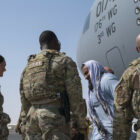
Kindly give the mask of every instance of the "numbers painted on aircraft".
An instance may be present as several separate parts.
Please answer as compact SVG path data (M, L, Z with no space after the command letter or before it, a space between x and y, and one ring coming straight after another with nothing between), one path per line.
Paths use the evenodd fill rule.
M114 2L116 0L103 0L99 1L99 3L97 4L96 13L96 17L98 17L107 9L108 5L110 2Z
M102 18L100 18L98 22L97 21L94 27L95 32L99 31L97 30L100 29L101 29L104 21L105 21L107 15L108 21L109 19L110 21L113 17L114 16L117 14L117 5L115 4L108 12L106 16L105 14Z
M114 19L113 17L117 15L118 11L117 7L116 0L101 0L97 3L96 12L96 18L97 22L95 22L94 29L95 33L97 34L98 44L101 44L102 43L102 39L105 37L109 37L114 33L116 32L116 28L115 21L113 21ZM105 24L108 19L109 23L108 21L109 24L108 25L104 25L104 22ZM107 27L104 27L105 26Z
M106 16L104 16L100 19L99 20L95 25L95 32L102 27L103 21L105 20Z
M117 74L117 76L121 76L122 72L123 72L125 67L134 59L138 57L138 55L134 48L136 36L140 33L140 0L94 0L93 5L90 10L90 19L88 31L86 33L82 33L79 42L78 50L77 55L77 59L79 68L81 67L82 63L88 60L94 59L100 62L101 64L110 66L111 67L115 70L115 74ZM116 52L116 49L113 48L118 48Z
M101 39L103 38L104 34L103 30L97 37L98 37L98 44L101 44Z
M109 37L114 33L116 32L116 29L115 22L112 22L106 29L106 36ZM101 44L102 43L102 39L105 35L103 30L102 32L97 35L98 40L98 44Z

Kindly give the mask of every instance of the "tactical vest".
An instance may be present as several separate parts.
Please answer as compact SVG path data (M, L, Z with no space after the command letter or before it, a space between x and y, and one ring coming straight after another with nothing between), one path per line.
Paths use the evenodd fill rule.
M46 51L42 51L40 54L36 55L31 55L28 61L28 63L25 69L25 72L23 78L23 88L25 96L29 101L38 101L44 99L46 99L48 103L53 101L57 99L58 95L57 93L59 92L59 93L64 90L65 72L65 65L64 61L65 55L66 54L55 51L48 50Z

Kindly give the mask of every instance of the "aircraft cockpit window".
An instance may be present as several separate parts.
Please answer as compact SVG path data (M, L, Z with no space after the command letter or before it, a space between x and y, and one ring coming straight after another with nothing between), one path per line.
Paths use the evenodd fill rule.
M86 20L85 25L84 23L83 34L89 29L90 20L91 12L90 12L87 17Z

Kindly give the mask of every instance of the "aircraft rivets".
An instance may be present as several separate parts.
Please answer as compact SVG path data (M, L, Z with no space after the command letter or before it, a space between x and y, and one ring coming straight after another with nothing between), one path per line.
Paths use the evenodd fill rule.
M134 0L134 3L137 3L138 1L139 0Z
M137 14L139 14L140 12L140 7L136 7L135 12Z
M139 25L140 27L140 17L138 18L137 19L137 25Z

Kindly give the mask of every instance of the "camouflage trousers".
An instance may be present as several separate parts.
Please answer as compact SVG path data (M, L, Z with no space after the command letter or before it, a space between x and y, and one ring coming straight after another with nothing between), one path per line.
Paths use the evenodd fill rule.
M22 138L22 140L25 140L25 134L26 124L26 120L25 119L23 120L22 118L22 121L20 125L20 129L21 133L20 131L21 134L20 134Z
M8 140L9 131L7 125L8 124L0 124L0 140Z
M8 137L0 137L0 140L8 140Z
M59 110L59 106L57 105L52 105L48 104L50 105L33 105L30 109L27 116L26 127L26 136L25 140L70 140L69 133L69 125L65 123L65 119L64 116L60 115Z
M137 133L136 140L140 140L140 129L136 131L138 132Z

